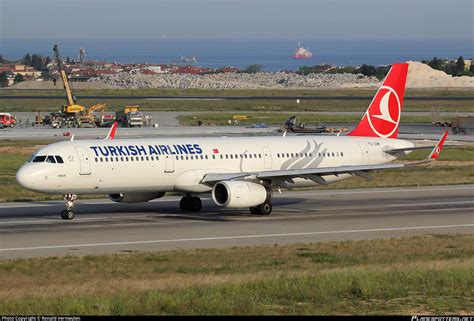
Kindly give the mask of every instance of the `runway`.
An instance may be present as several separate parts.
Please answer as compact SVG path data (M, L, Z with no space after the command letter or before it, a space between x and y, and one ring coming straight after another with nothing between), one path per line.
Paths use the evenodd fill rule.
M203 198L203 212L198 214L183 213L178 210L179 197L167 197L143 204L119 204L106 200L86 200L78 202L76 209L76 218L72 221L59 220L59 213L64 203L59 201L22 203L5 203L0 205L0 258L10 258L67 255L82 255L102 253L125 253L135 251L242 246L248 245L275 244L398 237L423 234L474 233L474 185L445 186L344 190L306 191L274 193L274 212L269 216L251 216L246 209L238 210L221 209L216 207L207 195Z

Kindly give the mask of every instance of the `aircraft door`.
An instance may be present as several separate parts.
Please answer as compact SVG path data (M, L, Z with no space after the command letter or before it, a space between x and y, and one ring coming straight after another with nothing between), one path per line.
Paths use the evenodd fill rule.
M272 158L270 149L267 147L263 147L262 150L264 161L264 168L267 169L271 169L272 167Z
M174 157L171 155L165 155L165 168L164 172L167 173L173 173L174 171Z
M90 162L89 155L85 147L75 147L76 151L78 155L80 164L80 169L79 174L82 175L90 175L91 173L91 166Z
M365 142L358 142L359 146L361 150L361 154L362 156L361 161L361 165L368 165L369 163L369 151L368 144Z

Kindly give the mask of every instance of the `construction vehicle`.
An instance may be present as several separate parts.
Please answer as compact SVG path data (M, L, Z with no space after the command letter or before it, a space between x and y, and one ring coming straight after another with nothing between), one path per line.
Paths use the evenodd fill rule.
M347 127L327 127L326 125L319 123L300 123L296 117L297 116L292 116L286 120L284 124L283 128L276 130L279 132L308 133L306 134L315 133L329 133L333 134L338 133L342 133L347 131Z
M61 112L56 114L58 121L60 117L64 117L64 122L66 125L73 124L77 125L76 116L79 114L84 113L86 109L84 106L77 104L75 97L73 95L63 63L60 56L58 47L56 44L53 48L54 56L57 62L58 67L58 71L60 75L66 95L66 105L64 105Z
M133 106L125 106L123 111L118 112L117 115L117 120L121 123L123 127L140 127L144 126L145 118L142 111L140 111L139 106L135 105L131 105Z
M88 109L82 105L78 104L74 96L61 58L59 52L58 46L56 44L53 48L54 56L57 62L58 67L58 71L60 75L66 95L66 105L63 105L62 110L56 113L52 113L48 119L48 123L54 128L71 127L87 127L106 126L112 124L115 119L115 113L105 111L105 104L97 104L92 106ZM100 111L102 116L98 117L94 112ZM106 113L108 116L104 122L102 115Z
M14 116L8 113L0 113L0 127L1 129L9 127L14 127L16 123L16 120Z

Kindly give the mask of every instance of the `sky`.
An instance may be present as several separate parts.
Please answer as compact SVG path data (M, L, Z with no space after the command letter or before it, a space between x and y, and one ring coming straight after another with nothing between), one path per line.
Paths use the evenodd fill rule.
M89 0L0 0L0 37L4 39L50 39L54 38L101 39L154 39L164 37L170 39L290 39L377 40L394 39L398 40L427 41L474 41L474 0L273 0Z

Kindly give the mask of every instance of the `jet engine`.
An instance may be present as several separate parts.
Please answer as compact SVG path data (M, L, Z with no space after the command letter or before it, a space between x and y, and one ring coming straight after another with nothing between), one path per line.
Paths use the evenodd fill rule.
M271 190L260 184L251 182L239 181L221 181L214 185L212 192L212 197L214 201L218 206L234 208L253 207L261 204L271 197Z
M165 194L165 192L150 192L146 193L129 193L121 194L123 193L113 194L109 194L108 196L111 200L115 202L126 203L137 203L150 201L150 200L163 197Z

